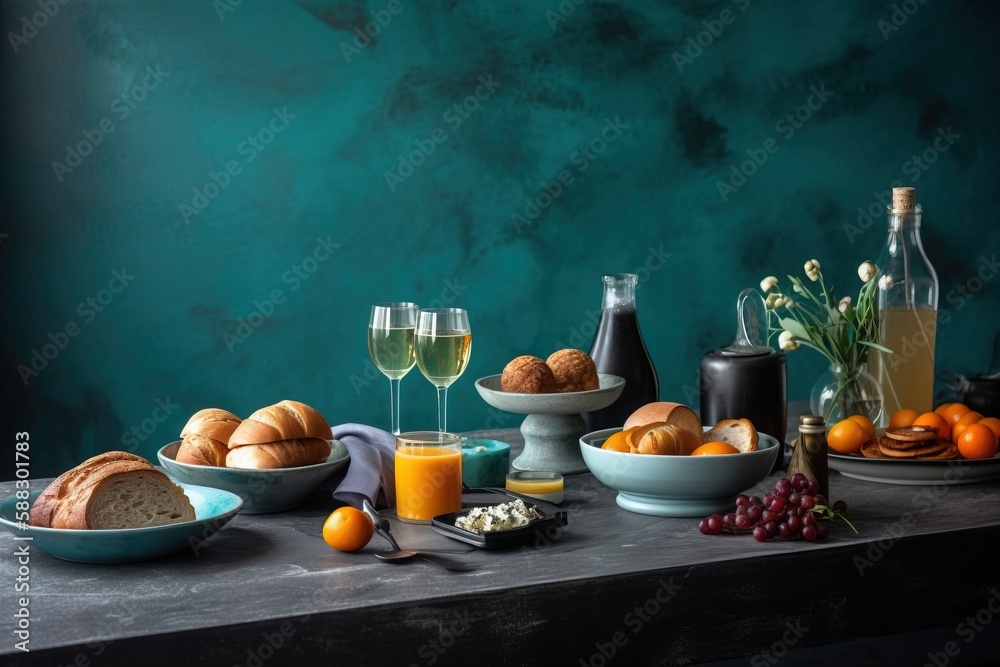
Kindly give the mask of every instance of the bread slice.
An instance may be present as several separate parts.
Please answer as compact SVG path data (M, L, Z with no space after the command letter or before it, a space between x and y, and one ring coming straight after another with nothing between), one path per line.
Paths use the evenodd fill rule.
M329 440L314 438L304 438L262 444L241 446L230 450L226 458L226 466L232 468L269 469L285 468L311 465L323 462L330 456L331 446Z
M108 476L94 488L87 503L86 518L87 527L91 529L116 529L149 527L196 520L194 508L181 488L172 482L161 472L154 469L124 472Z
M759 438L757 431L751 422L746 419L727 419L719 422L710 430L702 434L701 438L703 443L718 441L727 443L735 447L741 452L751 452L757 449Z
M144 459L127 452L113 451L93 457L60 476L41 493L31 508L29 523L33 526L66 529L82 529L95 528L89 521L99 513L99 528L129 528L180 522L195 519L194 510L182 489ZM116 502L105 487L109 482L125 481L135 478L135 482L128 487L132 490L127 494L130 502L143 501L131 509L110 511L110 518L104 506L122 503L121 497ZM163 505L147 506L148 500L155 500ZM162 508L167 512L157 514Z

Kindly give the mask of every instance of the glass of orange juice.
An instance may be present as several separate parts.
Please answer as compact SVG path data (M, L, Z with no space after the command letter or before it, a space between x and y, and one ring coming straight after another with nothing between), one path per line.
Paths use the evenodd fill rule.
M396 438L395 459L395 474L397 515L401 520L412 523L429 523L433 517L461 510L462 477L461 439L459 435L445 432L423 431L398 434Z

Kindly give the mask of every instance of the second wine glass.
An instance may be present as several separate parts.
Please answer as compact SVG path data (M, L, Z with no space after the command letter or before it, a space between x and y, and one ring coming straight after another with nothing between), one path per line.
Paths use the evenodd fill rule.
M390 405L392 433L398 435L400 431L399 420L399 387L401 379L411 370L415 362L414 345L414 334L418 307L415 303L405 302L378 303L372 306L368 335L369 352L374 363L379 370L390 379Z
M423 375L437 388L438 408L438 427L441 432L447 431L447 388L464 373L470 359L472 335L467 311L456 308L422 309L418 314L415 336L415 350L416 362Z

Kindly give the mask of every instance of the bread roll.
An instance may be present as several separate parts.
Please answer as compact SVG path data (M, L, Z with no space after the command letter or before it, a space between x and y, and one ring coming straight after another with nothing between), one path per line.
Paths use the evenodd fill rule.
M522 355L509 362L504 369L501 376L501 390L507 392L536 394L541 393L551 393L557 391L557 384L551 368L540 358L530 355Z
M240 446L230 450L226 458L226 466L231 468L274 469L311 465L323 462L330 456L331 446L329 440L314 438L304 438L259 444Z
M187 464L224 467L230 438L241 422L240 418L225 410L211 408L198 411L188 421L181 433L183 439L176 456L178 462Z
M703 430L700 419L694 411L685 405L673 402L653 402L645 405L636 410L626 421L622 429L626 430L633 427L645 425L656 422L676 425L695 434L700 436Z
M229 438L228 445L230 450L243 446L308 438L328 440L332 437L331 429L327 421L317 410L303 403L289 400L284 400L276 404L260 409L255 412L238 426Z
M558 351L549 356L545 363L551 368L557 387L557 391L562 392L589 391L600 388L599 376L595 363L588 354L577 349L567 348Z
M29 523L34 526L68 529L96 528L101 529L128 528L161 525L196 519L194 509L183 490L144 459L126 452L112 451L91 458L58 477L40 495L31 508Z
M746 419L728 419L721 421L714 427L702 435L702 442L718 441L730 444L737 448L741 453L756 451L759 439L757 431L751 422Z

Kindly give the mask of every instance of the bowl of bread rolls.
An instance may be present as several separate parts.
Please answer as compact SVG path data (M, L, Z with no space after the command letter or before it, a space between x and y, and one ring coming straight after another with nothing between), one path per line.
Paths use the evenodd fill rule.
M698 517L731 508L736 496L755 486L767 478L780 451L778 439L757 431L748 419L727 419L713 425L703 425L695 412L686 405L673 402L655 402L641 407L632 414L623 426L588 433L580 439L581 454L589 469L599 481L618 491L617 504L626 510L655 516Z
M168 472L182 482L224 489L233 492L244 500L244 513L267 513L284 511L296 507L314 490L348 462L349 456L343 444L331 438L332 433L328 422L318 410L299 401L285 400L260 409L244 419L222 409L206 408L192 415L180 434L181 440L168 444L158 452L159 461Z

